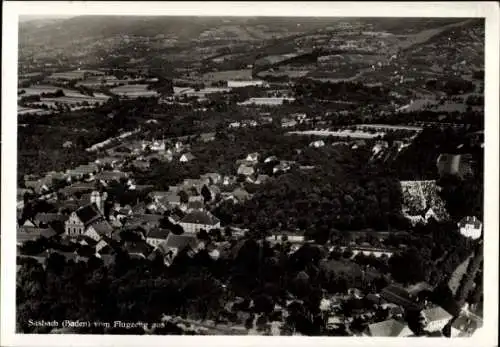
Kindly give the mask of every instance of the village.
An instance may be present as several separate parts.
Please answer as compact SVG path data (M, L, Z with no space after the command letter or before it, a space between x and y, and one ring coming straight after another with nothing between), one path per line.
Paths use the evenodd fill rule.
M476 21L463 21L416 23L413 30L357 20L311 25L310 31L288 23L257 25L239 31L239 24L200 25L200 33L187 38L172 34L146 35L139 24L139 35L113 33L94 42L61 40L45 49L29 35L21 52L18 88L18 121L19 129L17 215L18 331L58 333L288 335L364 336L407 337L413 336L470 337L483 325L483 236L482 173L484 161L484 74L481 44L467 46L485 31ZM104 324L95 330L36 328L27 325L27 319L81 319L123 323L124 327ZM132 320L162 324L127 327ZM226 37L228 32L242 37L241 42ZM469 41L455 45L456 37L466 37Z

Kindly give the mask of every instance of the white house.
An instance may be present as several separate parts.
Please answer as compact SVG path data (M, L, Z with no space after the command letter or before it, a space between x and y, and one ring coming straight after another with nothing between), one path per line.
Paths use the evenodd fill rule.
M325 145L324 141L322 140L317 140L319 141L315 141L309 144L311 145L309 146L317 148L324 147Z
M430 332L434 332L442 330L447 323L449 322L452 317L452 315L439 306L431 308L422 311L423 315L425 318L427 323L425 329Z
M479 220L479 219L475 217L467 216L462 219L458 224L459 230L462 235L473 239L477 239L481 237L482 229L482 224Z
M253 153L248 154L245 160L249 162L257 163L259 159L259 153L255 152Z
M163 242L167 240L168 235L170 234L168 230L164 229L156 228L151 230L148 234L146 238L146 243L154 247L156 247Z
M179 223L183 228L186 233L196 233L203 229L207 231L214 229L220 228L220 220L207 211L193 210L184 216Z
M195 159L195 156L193 154L189 153L187 153L183 154L180 158L179 161L184 163L187 162L191 161Z

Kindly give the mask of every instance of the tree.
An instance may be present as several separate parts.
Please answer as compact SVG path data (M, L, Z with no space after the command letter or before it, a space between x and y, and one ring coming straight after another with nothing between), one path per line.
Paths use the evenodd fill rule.
M179 191L178 195L180 198L180 202L184 204L187 204L189 201L189 197L188 195L185 191L181 190L182 191Z
M203 196L205 204L211 201L212 199L212 195L210 191L206 185L203 185L202 189L201 190L201 195Z

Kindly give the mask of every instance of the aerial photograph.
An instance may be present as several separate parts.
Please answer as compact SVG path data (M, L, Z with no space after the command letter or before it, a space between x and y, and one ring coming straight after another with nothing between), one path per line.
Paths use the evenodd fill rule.
M470 337L483 328L483 222L485 19L442 17L286 17L71 15L20 17L18 29L17 133L17 200L15 325L17 334L328 336L361 337Z

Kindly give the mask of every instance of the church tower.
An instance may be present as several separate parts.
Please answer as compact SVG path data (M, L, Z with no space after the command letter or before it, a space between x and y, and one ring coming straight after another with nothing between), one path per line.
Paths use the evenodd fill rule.
M107 195L105 192L102 194L98 191L93 191L91 194L90 204L95 204L100 212L100 213L104 215L104 203L107 197Z

